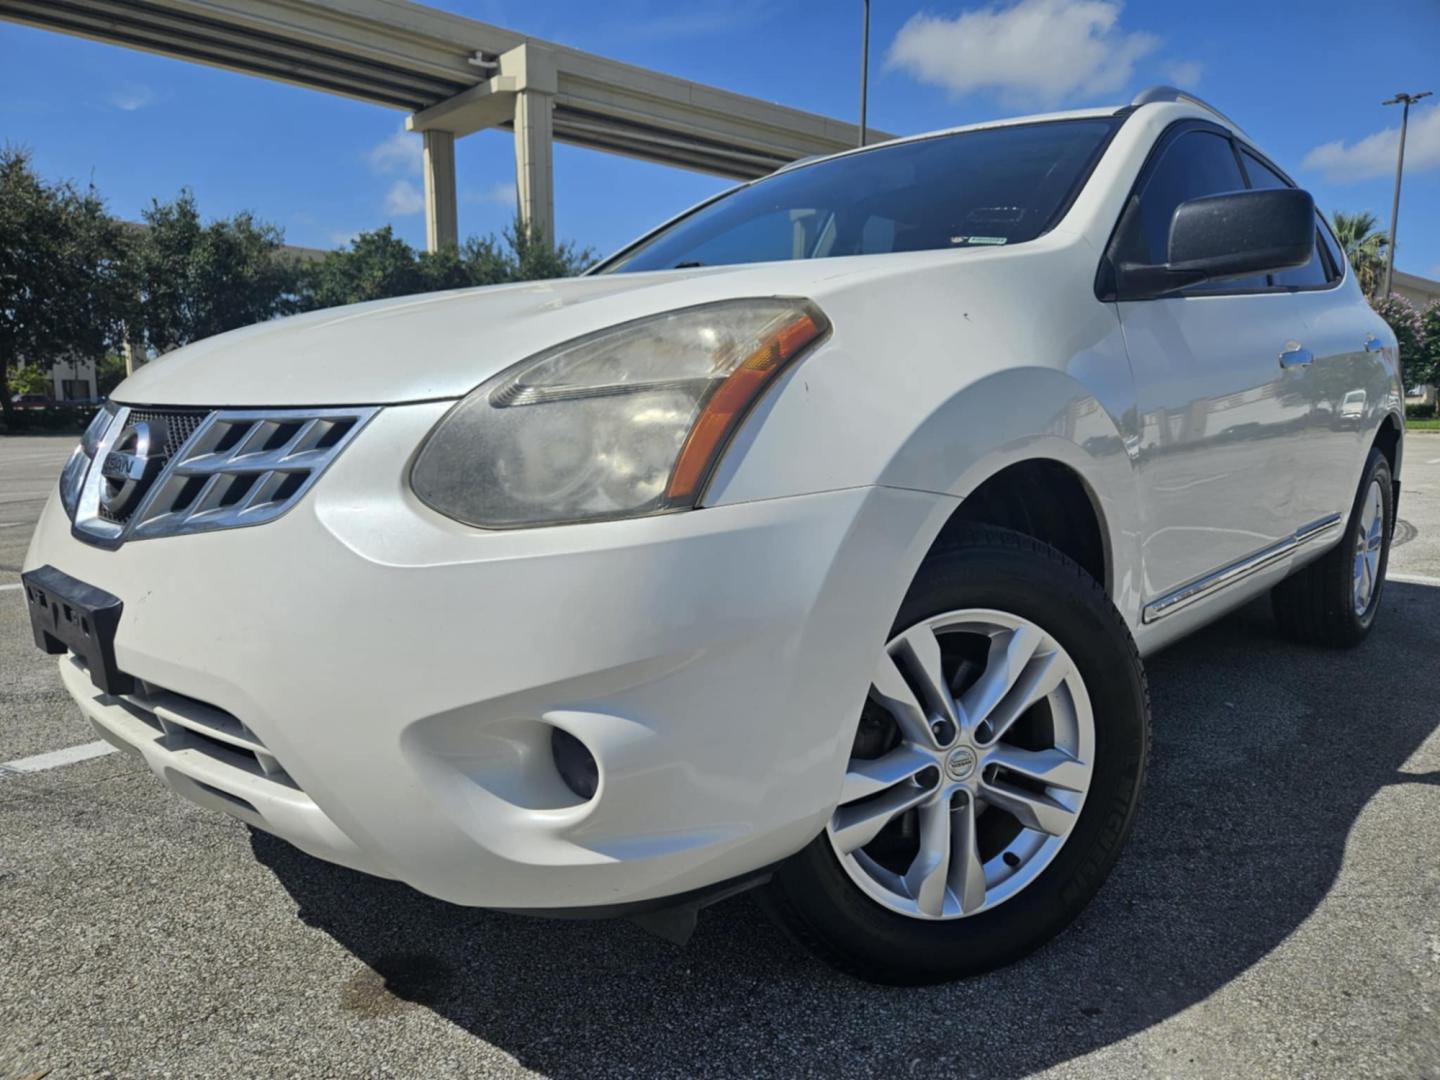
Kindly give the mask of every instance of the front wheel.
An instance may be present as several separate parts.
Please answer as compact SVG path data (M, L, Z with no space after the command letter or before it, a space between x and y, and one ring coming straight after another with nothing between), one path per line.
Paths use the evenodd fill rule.
M832 964L868 980L891 983L935 982L981 972L1018 959L1062 930L1095 894L1119 854L1136 810L1149 742L1148 701L1143 668L1127 628L1098 583L1062 554L1019 533L975 526L925 562L902 605L861 714L838 805L825 832L780 869L765 894L771 908L803 943Z

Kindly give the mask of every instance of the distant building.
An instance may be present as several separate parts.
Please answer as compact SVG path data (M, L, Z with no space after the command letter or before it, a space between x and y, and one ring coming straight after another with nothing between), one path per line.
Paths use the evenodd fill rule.
M98 398L98 392L95 362L90 359L58 360L46 374L50 384L46 391L47 395L55 401L77 401Z
M1394 270L1392 282L1392 291L1406 298L1419 310L1423 311L1428 304L1434 301L1440 301L1440 282L1400 271Z
M77 359L56 362L51 371L53 382L53 397L59 401L66 401L97 398L98 394L95 362L91 359Z

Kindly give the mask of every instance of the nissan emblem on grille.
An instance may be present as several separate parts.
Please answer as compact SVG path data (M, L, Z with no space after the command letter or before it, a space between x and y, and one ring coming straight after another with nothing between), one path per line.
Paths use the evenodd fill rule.
M118 518L128 513L145 494L164 464L163 450L168 435L163 421L156 418L151 420L130 420L105 458L101 470L103 478L99 493L101 506L110 514Z

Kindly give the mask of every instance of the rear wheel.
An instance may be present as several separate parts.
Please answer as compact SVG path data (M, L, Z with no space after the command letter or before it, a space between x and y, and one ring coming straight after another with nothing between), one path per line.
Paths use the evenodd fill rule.
M1148 744L1148 706L1143 669L1125 624L1094 579L1055 550L1009 530L977 526L925 562L901 608L864 705L837 808L825 832L780 869L766 894L772 907L803 942L835 966L877 982L912 983L940 981L990 969L1021 957L1064 928L1095 893L1118 855L1135 812Z
M1272 604L1278 625L1288 637L1307 643L1346 648L1359 644L1369 634L1381 601L1394 520L1393 482L1388 460L1377 450L1371 450L1345 532L1339 544L1324 556L1300 570L1272 590Z

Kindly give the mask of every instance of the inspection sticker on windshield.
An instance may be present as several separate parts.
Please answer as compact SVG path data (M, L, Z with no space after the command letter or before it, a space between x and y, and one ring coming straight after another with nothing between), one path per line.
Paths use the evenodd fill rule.
M951 238L951 244L988 245L1003 245L1008 242L1008 238L1004 237L970 236L955 236Z

